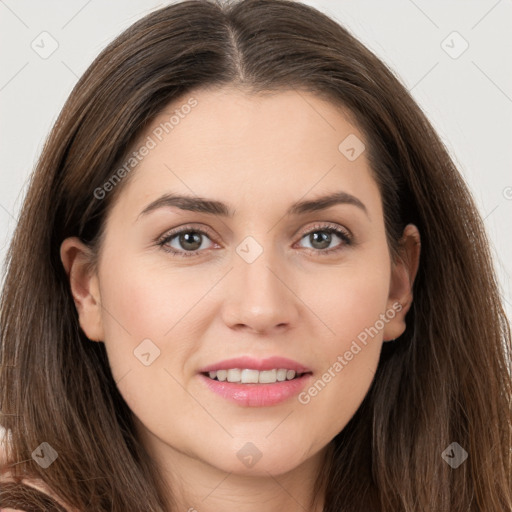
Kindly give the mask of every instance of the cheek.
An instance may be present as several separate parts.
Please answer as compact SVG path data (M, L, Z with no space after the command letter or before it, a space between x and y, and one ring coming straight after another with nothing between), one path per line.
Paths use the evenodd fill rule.
M329 349L323 352L332 356L332 348L341 349L349 341L357 337L359 333L374 325L380 314L384 313L388 301L390 272L387 266L387 260L383 259L381 263L375 262L371 265L352 264L338 270L331 270L324 275L319 274L313 279L308 279L305 286L301 291L302 296L306 298L311 311L322 320L326 327L323 338Z
M175 328L180 328L180 323L191 311L196 303L207 293L212 281L211 275L201 277L197 272L192 280L190 272L176 271L170 272L168 267L155 268L155 265L145 264L135 258L117 259L115 267L109 268L105 267L101 279L101 292L103 307L102 318L105 328L105 335L108 341L113 343L117 340L131 340L132 343L139 342L146 338L153 339L157 345L168 339Z
M194 418L188 426L201 425L204 419L179 383L183 382L183 372L191 353L197 349L193 335L195 324L190 312L200 295L205 293L204 283L191 286L190 278L186 281L177 273L170 274L148 266L144 267L129 258L115 260L116 266L105 266L101 277L102 314L105 336L105 345L112 374L120 393L133 413L157 432L173 431L171 427L175 422L174 411L177 407L184 416Z
M328 294L315 294L316 302L310 303L329 329L326 336L316 338L315 351L322 355L321 360L322 364L311 384L299 397L299 401L310 418L331 418L331 422L326 422L325 439L329 439L343 429L363 401L370 386L378 364L382 343L384 323L381 316L386 314L386 309L389 286L389 274L385 261L372 267L344 269L339 275L339 284L331 281Z
M200 300L219 278L210 272L206 275L196 272L193 280L190 273L177 270L171 273L168 267L141 264L140 260L129 256L117 258L106 256L105 262L115 261L115 265L104 265L100 276L102 304L102 319L105 335L105 345L112 374L130 408L136 412L152 401L147 399L152 396L157 402L169 399L169 391L176 402L181 395L181 389L176 380L182 382L192 354L197 352L201 337L199 333L202 323L196 312L201 310Z
M169 312L173 311L172 294L164 298L161 292L148 277L147 271L141 266L134 263L129 257L106 252L100 273L101 315L105 338L104 341L113 375L116 382L125 375L133 376L143 368L150 370L161 357L161 344L162 334L171 328ZM167 316L162 315L163 308L167 309ZM152 365L146 366L150 361Z

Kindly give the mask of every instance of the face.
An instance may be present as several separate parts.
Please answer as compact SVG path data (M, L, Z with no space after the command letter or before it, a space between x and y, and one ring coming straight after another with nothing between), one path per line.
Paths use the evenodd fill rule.
M60 249L64 265L85 291L74 293L82 328L90 339L105 343L112 372L120 392L135 415L143 440L161 458L178 453L228 472L260 475L285 473L316 456L349 421L366 395L377 367L382 343L402 334L410 291L411 269L391 261L385 233L381 196L366 159L363 135L338 108L309 93L285 92L254 96L228 88L217 90L200 90L173 103L155 119L134 150L141 157L107 218L105 243L101 248L97 272L89 276L80 270L80 243L68 238ZM189 206L200 199L211 201L200 208ZM335 200L322 202L318 198L336 195ZM181 112L172 122L168 124L174 110ZM191 198L172 200L171 195Z

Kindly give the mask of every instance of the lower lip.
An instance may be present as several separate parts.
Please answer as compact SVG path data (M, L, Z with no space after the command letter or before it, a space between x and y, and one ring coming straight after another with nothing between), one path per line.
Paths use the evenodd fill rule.
M246 384L223 382L211 379L203 374L198 375L208 387L212 391L226 399L242 406L251 407L264 407L279 404L300 393L310 379L312 374L305 374L298 378L289 381L285 381L268 384Z

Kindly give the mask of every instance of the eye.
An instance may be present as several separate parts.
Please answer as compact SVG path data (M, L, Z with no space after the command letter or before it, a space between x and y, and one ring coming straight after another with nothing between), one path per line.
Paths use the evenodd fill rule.
M171 231L162 236L156 243L165 251L180 257L199 256L201 251L208 249L208 243L205 247L205 239L211 240L211 236L208 230L197 228L193 226L185 226L185 227ZM306 239L313 246L304 248L316 255L325 255L342 250L346 246L352 244L352 236L348 231L336 225L328 224L319 224L303 234L301 240ZM328 247L338 238L342 242L333 247Z
M199 251L208 248L203 244L205 237L209 239L209 233L203 229L199 229L189 226L165 234L164 237L157 241L157 245L161 246L163 250L172 254L185 257L197 255Z
M315 227L304 233L300 240L305 239L313 246L309 248L305 247L314 253L324 255L342 250L344 246L352 244L352 237L348 231L335 225L327 224L316 225ZM336 238L340 239L342 242L333 247L329 247Z

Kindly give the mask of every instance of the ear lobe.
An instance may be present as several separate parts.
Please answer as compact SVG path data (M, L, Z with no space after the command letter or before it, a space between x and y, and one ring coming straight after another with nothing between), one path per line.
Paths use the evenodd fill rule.
M69 281L71 291L79 317L80 326L88 338L95 341L101 341L104 337L101 313L101 301L98 278L96 272L91 271L91 250L77 237L71 237L63 241L60 248L60 257Z
M392 263L392 268L388 302L387 306L389 311L393 310L396 314L389 321L385 326L384 331L384 341L393 340L397 338L405 331L406 325L405 317L412 304L413 298L413 285L419 266L420 253L421 247L420 235L416 226L412 224L408 224L405 228L399 243L399 255L397 261Z

